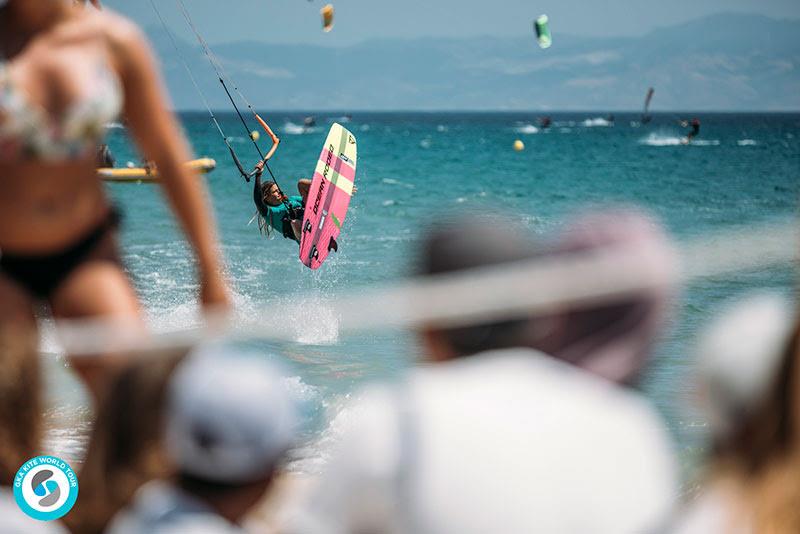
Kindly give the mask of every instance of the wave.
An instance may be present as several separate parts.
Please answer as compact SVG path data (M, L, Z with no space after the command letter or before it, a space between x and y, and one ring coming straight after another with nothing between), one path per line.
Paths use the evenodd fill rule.
M525 124L515 128L516 133L527 134L535 134L541 131L537 127L531 124Z
M303 125L294 123L288 120L283 127L284 132L290 135L300 135L318 132L320 129L317 127L307 127Z
M419 144L420 147L424 149L428 149L430 148L432 144L431 140L426 138L427 139L422 139Z
M651 133L646 137L642 138L637 142L644 145L660 147L667 146L679 146L683 145L700 146L718 146L721 142L718 140L693 140L688 143L686 137L682 136L676 136L672 134L665 134Z
M581 124L585 127L610 127L614 125L614 122L601 117L595 117L597 118L585 119Z
M758 144L755 140L751 139L743 139L737 141L737 145L740 146L755 146Z
M410 189L414 189L416 185L389 178L385 178L380 181L385 184L392 185L396 185Z

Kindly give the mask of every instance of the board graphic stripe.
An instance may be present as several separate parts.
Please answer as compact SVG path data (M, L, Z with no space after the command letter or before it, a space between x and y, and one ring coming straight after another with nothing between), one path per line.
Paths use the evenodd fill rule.
M331 184L336 186L344 192L350 196L352 196L352 191L354 186L353 182L342 176L332 170L333 173L330 180L329 180ZM317 175L322 175L319 171L316 171L314 177L315 179Z
M343 165L340 167L336 167L341 169L339 174L352 182L355 178L355 169L349 163L338 156L334 154L333 156L336 160L337 165L341 161ZM326 161L329 153L329 151L327 148L323 150L319 160Z

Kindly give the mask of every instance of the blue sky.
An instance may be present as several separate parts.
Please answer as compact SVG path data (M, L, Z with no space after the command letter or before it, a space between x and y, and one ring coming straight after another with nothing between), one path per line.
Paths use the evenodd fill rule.
M800 0L501 0L331 0L336 10L336 24L332 33L325 34L320 31L319 11L323 1L291 0L184 0L204 36L212 43L246 40L279 43L300 43L320 45L341 46L381 37L410 38L438 36L443 37L518 36L530 33L532 19L542 13L549 14L553 32L585 36L631 36L644 34L657 27L670 25L721 12L755 13L776 18L800 19ZM149 0L106 0L105 4L144 25L156 23ZM185 22L181 19L174 0L155 0L173 29L185 38L190 39Z

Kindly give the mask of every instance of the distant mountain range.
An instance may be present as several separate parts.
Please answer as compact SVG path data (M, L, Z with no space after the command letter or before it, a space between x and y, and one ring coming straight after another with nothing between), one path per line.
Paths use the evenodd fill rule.
M638 110L649 85L656 89L652 110L759 111L800 110L800 20L781 21L754 15L720 14L657 30L635 38L585 38L559 34L553 24L553 47L540 51L534 38L509 38L374 40L346 48L235 42L214 47L226 70L256 107L271 110ZM162 62L176 109L201 109L202 103L161 26L147 29ZM214 109L230 109L229 103L199 47L179 41L181 51Z

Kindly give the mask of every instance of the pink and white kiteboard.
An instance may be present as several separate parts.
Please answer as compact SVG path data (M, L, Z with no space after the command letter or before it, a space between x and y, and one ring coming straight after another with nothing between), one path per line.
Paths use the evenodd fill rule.
M343 225L353 190L356 169L357 153L356 137L338 123L333 123L316 166L304 213L299 256L302 263L313 270L319 268L327 257L330 251L338 249L337 239Z

